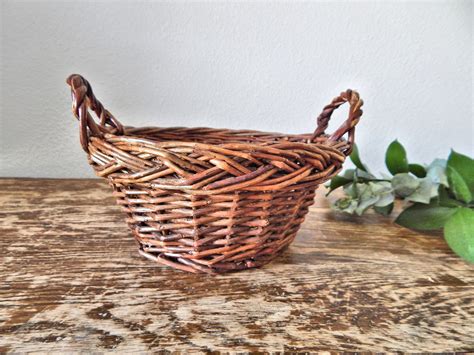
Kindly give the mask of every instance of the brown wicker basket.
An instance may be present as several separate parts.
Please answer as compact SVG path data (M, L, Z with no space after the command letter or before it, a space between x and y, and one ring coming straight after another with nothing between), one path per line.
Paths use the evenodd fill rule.
M107 178L114 190L113 194L127 215L127 222L138 244L140 254L152 260L184 271L211 273L231 271L257 267L269 262L292 242L314 199L316 187L339 172L346 157L353 148L355 127L362 114L363 102L356 91L348 90L342 93L324 108L317 120L317 128L313 134L292 135L244 130L175 127L167 128L146 127L142 128L124 127L96 98L88 81L75 73L66 80L71 87L73 113L79 119L81 145L88 155L89 162L98 176ZM349 117L331 136L324 133L332 112L345 102L350 103ZM93 110L99 119L97 124L88 111ZM340 138L348 132L348 140Z

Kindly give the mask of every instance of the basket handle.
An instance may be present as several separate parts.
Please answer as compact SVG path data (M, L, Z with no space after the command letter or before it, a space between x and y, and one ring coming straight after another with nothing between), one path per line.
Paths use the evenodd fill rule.
M351 152L353 147L355 135L355 127L359 121L363 112L361 108L363 105L363 101L355 90L348 89L347 91L343 92L338 96L333 99L331 103L325 106L317 119L317 127L310 139L311 142L320 135L324 134L327 127L333 111L345 103L348 102L350 106L349 109L349 116L337 130L329 136L328 141L338 141L344 134L348 133L348 138L347 140L350 146L348 150L344 151L347 157Z
M107 110L104 107L95 96L89 83L85 78L77 74L71 74L66 81L71 88L72 104L72 112L79 121L80 125L80 140L83 150L88 152L88 145L90 136L100 137L102 138L104 133L110 133L120 135L124 132L122 124ZM96 116L101 120L97 124L90 114L89 109L95 112Z

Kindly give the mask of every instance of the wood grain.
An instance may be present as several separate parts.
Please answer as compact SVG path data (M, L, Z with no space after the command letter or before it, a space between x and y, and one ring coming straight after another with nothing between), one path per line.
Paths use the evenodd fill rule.
M37 180L3 179L0 183L0 243L2 255L0 263L0 352L105 352L114 350L122 352L173 351L312 351L321 350L394 351L474 351L474 267L458 259L448 248L440 235L424 235L398 227L385 218L373 214L360 218L346 216L330 210L326 199L320 193L295 241L281 257L263 268L218 276L189 274L154 264L138 255L132 238L106 184L98 180Z

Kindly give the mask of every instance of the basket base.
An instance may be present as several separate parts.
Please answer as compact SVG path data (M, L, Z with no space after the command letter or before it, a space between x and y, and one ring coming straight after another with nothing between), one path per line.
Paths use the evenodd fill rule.
M293 241L303 222L310 206L314 203L316 184L312 182L300 187L269 192L239 191L216 196L196 197L185 192L176 192L138 189L114 186L119 203L128 215L127 221L137 243L141 255L151 260L186 272L215 274L242 270L259 267L270 262Z
M165 255L164 253L156 254L144 251L140 246L138 250L139 254L150 260L182 271L197 273L217 274L229 272L234 272L253 268L257 268L269 263L284 252L296 237L296 232L287 236L279 245L276 249L265 251L256 256L234 261L219 263L207 263L200 260L198 262L192 259L186 259L182 257L176 257Z

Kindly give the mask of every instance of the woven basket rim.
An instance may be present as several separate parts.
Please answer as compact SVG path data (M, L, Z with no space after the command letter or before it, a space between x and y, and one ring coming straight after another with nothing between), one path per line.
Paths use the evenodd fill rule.
M125 138L136 140L137 142L144 141L148 143L164 143L205 144L207 145L222 146L234 144L240 144L248 146L249 148L254 147L268 146L272 144L289 143L295 143L328 148L338 146L342 143L350 143L343 137L332 141L328 141L330 135L325 133L318 136L315 140L311 140L312 133L295 133L289 134L278 132L274 132L246 129L231 129L200 126L150 126L124 126L124 130L122 134L107 133L103 134L106 139L117 138ZM198 139L177 139L161 138L159 139L147 134L133 134L134 131L146 130L147 129L154 130L159 129L168 134L185 130L193 131L196 130L205 130L211 133L225 131L227 137L237 136L243 139L247 133L249 141L239 140L228 140L223 138L221 143L209 143L205 134L200 133L201 137ZM265 136L266 138L255 137L255 135ZM260 141L255 138L260 138Z

